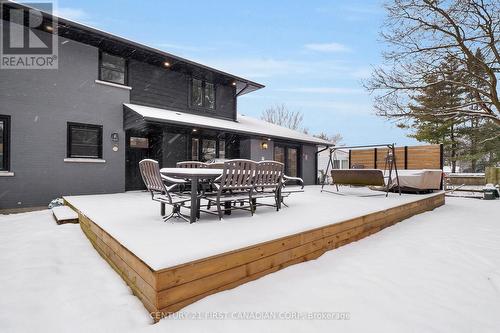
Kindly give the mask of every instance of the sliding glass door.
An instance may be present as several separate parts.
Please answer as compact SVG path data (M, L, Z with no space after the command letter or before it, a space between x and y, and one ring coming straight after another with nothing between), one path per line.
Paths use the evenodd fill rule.
M287 175L294 177L298 177L298 157L297 148L287 148L287 161L286 163Z
M281 146L276 146L275 144L274 149L274 160L281 163L285 164L285 148Z
M298 177L300 176L299 165L299 151L297 147L277 144L275 144L274 149L274 160L283 163L285 166L285 173L287 176Z

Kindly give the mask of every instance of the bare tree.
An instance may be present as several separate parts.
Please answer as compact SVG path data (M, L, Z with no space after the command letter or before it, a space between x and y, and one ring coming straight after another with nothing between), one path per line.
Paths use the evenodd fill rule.
M384 25L382 36L391 48L383 54L386 63L373 71L371 79L364 83L368 91L375 92L375 108L378 115L397 120L412 119L411 99L433 85L449 84L464 88L468 97L462 99L459 105L446 107L440 105L424 110L428 115L438 117L444 120L466 121L474 119L481 119L491 121L497 129L492 139L500 136L500 103L498 85L500 69L500 2L496 0L392 0L385 5L388 12L388 17ZM443 75L441 64L448 59L454 59L459 65L460 79L451 82L448 76ZM487 75L477 76L478 68ZM477 56L479 49L482 57Z
M313 136L330 142L336 145L340 144L343 139L342 135L340 133L332 134L334 135L329 135L323 132Z
M261 119L268 122L295 130L301 130L307 133L307 129L302 129L303 116L301 112L297 111L292 111L287 108L285 104L280 104L269 108L264 111L261 116Z

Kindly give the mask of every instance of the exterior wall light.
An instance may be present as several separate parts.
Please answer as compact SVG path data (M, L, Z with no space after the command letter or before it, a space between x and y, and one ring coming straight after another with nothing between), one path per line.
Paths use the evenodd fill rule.
M170 67L171 66L170 62L166 61L162 64L166 67Z
M263 150L267 150L268 148L268 142L263 142L261 143L261 147Z

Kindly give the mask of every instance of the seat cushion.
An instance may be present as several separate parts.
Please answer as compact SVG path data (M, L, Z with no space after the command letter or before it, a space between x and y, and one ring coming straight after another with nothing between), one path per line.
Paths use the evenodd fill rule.
M384 176L382 170L374 169L335 169L331 171L333 183L338 184L346 185L375 186L385 186Z

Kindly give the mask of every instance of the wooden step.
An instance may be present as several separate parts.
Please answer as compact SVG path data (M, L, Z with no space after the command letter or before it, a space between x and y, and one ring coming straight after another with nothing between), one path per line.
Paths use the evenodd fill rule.
M74 210L67 206L60 206L52 208L53 215L57 223L58 224L73 223L77 223L79 222L78 215Z

